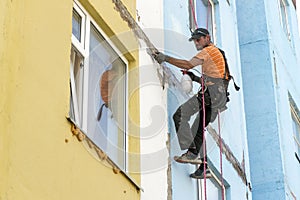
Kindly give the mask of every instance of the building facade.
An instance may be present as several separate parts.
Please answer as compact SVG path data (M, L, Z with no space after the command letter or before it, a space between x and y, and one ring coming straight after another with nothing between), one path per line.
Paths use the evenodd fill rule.
M151 1L137 0L78 0L42 2L35 0L25 2L4 0L0 2L0 62L1 70L0 89L2 96L0 100L0 199L122 199L135 200L228 199L232 200L251 199L299 199L300 195L298 187L300 178L300 109L299 80L296 76L300 74L300 42L296 14L296 1L288 0L257 1L211 0L155 0ZM189 174L197 169L196 165L174 163L173 157L185 152L180 150L172 117L178 106L198 91L200 86L194 83L192 92L186 94L181 85L182 74L179 69L166 63L158 64L153 58L152 53L158 50L174 57L190 60L197 52L193 43L188 41L191 31L199 27L207 28L211 32L212 42L225 51L230 70L241 90L235 91L233 83L229 84L230 100L227 107L205 131L209 166L214 178L203 180L190 179ZM201 67L197 67L193 72L200 75Z

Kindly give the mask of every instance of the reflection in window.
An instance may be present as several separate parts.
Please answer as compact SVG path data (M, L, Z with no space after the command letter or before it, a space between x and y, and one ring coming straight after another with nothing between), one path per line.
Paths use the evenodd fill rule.
M91 139L117 163L119 167L123 168L125 164L125 145L126 139L125 135L126 129L125 113L126 103L126 76L124 76L126 71L126 65L123 61L91 23L90 37L89 70L88 106L87 133L90 138Z

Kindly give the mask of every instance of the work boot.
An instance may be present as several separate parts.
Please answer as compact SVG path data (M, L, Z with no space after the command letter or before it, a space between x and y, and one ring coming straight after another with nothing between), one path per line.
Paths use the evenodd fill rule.
M174 156L174 160L177 162L182 163L200 164L202 163L201 159L199 159L198 154L195 154L189 151L188 151L180 156Z
M192 178L199 179L204 179L204 167L202 164L194 173L190 174L191 179ZM207 167L206 166L206 170L205 177L207 178L211 178L212 176L212 175L209 168Z

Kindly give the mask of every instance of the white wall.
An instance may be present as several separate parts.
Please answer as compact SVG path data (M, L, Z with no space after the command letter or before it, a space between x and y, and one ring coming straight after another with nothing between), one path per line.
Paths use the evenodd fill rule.
M141 186L144 190L141 194L141 200L148 200L158 199L162 200L167 199L168 186L167 184L168 150L166 145L167 139L167 129L168 131L166 104L166 89L163 90L157 71L161 67L156 63L155 63L147 53L146 46L143 41L140 41L139 61L140 87L140 110L141 114L140 118L141 130ZM154 45L159 49L163 49L163 10L163 2L160 0L145 1L141 0L137 0L138 23Z

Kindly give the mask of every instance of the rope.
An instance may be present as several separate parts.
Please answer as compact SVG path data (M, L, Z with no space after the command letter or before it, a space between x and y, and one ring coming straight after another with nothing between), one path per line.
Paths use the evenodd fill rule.
M204 92L204 80L202 77L201 81L202 89L202 99L203 123L203 143L202 141L203 146L204 162L203 160L204 166L204 192L205 200L207 200L206 185L206 150L205 133L205 109ZM194 5L192 0L190 0L190 5L192 12L193 17L196 28L198 28L197 22L195 14L195 10ZM202 195L202 183L201 185L201 197ZM203 68L202 70L202 75L203 73Z
M205 200L207 200L207 196L206 179L207 181L206 172L206 163L207 165L206 156L206 142L205 131L206 113L205 108L204 91L204 78L202 78L202 93L203 111L203 144L204 164L204 194ZM206 27L208 30L209 15L208 15L210 10L209 6L210 4L209 0L208 0L207 11ZM202 75L203 73L203 67L202 69Z
M220 120L220 110L218 110L218 126L219 136L220 152L220 167L221 179L222 195L222 200L226 199L225 198L225 191L223 179L223 170L222 155L223 151L222 153L222 147L223 149L222 145L223 141L222 143L221 133Z
M204 80L203 75L201 79L202 91L202 101L203 117L203 138L202 142L203 148L203 153L204 161L203 159L204 166L203 164L204 168L204 192L205 200L207 200L206 183L206 148L205 131L205 121L206 123L205 117L206 119L205 107L204 88L205 88L204 84ZM203 73L203 68L202 70L202 75Z
M190 0L190 6L192 10L192 13L194 21L196 28L198 28L197 22L195 14L195 10L194 5L192 0Z

